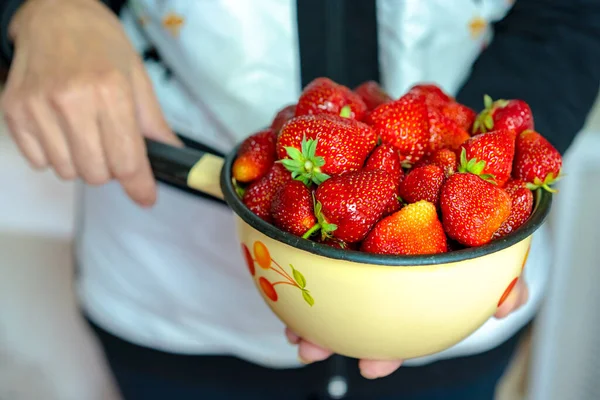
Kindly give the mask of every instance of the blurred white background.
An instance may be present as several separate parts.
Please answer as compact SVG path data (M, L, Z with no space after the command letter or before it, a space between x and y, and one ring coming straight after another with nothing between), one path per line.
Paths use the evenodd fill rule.
M75 190L74 185L57 180L51 172L33 172L22 159L1 124L0 133L0 400L112 400L117 398L96 344L79 318L72 289L71 239L74 221ZM562 183L550 222L553 227L555 268L549 296L534 333L533 345L523 344L521 353L499 391L498 398L508 400L588 400L600 398L600 314L596 309L600 304L600 293L595 285L600 284L600 215L597 204L600 194L600 107L596 107L595 113L567 157L565 171L568 175Z

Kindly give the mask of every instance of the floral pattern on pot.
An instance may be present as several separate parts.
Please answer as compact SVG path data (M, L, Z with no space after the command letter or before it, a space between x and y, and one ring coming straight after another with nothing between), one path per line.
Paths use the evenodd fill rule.
M279 297L276 286L281 285L285 285L293 287L300 291L305 302L312 307L315 302L310 292L306 287L307 284L305 276L291 264L289 264L291 274L286 271L279 263L271 258L270 253L265 244L260 241L254 241L252 254L247 245L243 243L241 245L244 257L251 276L258 279L258 285L265 296L271 301L276 302ZM279 275L279 280L271 281L263 276L257 276L257 273L256 264L263 270L270 270Z

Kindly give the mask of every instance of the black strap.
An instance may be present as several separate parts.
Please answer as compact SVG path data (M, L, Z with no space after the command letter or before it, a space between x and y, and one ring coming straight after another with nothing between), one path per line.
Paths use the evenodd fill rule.
M297 0L297 11L302 87L317 77L325 76L352 88L367 80L379 81L378 42L377 33L376 0Z

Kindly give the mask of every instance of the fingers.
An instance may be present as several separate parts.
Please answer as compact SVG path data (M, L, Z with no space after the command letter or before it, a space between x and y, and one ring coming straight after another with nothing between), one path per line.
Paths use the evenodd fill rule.
M298 356L301 361L306 364L315 362L322 361L330 357L333 353L310 342L299 339L298 342Z
M381 361L364 359L359 361L359 368L362 376L368 379L374 379L384 377L389 375L395 371L401 366L402 362L401 360L385 361Z
M517 283L510 293L506 299L498 309L495 314L495 317L501 319L506 317L518 309L527 302L529 295L527 284L525 283L523 279L519 279Z
M184 145L172 131L165 120L161 109L153 89L152 84L145 70L141 61L137 65L133 70L132 79L133 92L137 115L141 131L145 137L176 146L181 147Z
M129 197L142 206L152 206L156 199L156 184L146 154L145 145L136 116L135 105L132 90L125 80L116 75L108 78L103 85L99 87L97 92L100 112L99 121L103 146L106 156L107 163L112 176L119 181Z

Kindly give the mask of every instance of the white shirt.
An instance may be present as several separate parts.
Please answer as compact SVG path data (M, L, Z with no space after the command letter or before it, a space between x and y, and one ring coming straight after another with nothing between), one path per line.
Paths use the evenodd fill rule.
M297 349L285 340L282 323L272 314L254 287L246 270L234 232L232 212L226 208L161 185L157 205L149 210L139 208L128 199L117 184L111 183L102 187L82 187L81 207L77 246L77 257L80 270L78 289L82 305L91 318L105 329L133 343L182 354L221 354L234 355L261 365L276 367L298 366ZM174 79L165 79L164 67L151 61L146 64L167 120L176 131L225 152L246 136L268 125L278 109L297 100L301 90L295 7L294 0L223 0L203 1L171 0L137 0L121 18L136 48L142 51L152 42L174 73ZM433 81L452 95L459 89L485 42L491 39L488 22L503 18L509 6L506 0L430 0L379 0L377 4L382 84L396 98L416 82ZM539 306L546 284L550 261L545 254L546 236L543 227L535 236L524 276L530 287L530 300L527 305L504 320L491 319L470 337L448 350L422 359L409 360L405 365L417 365L438 359L478 353L494 347L512 335L531 318Z

